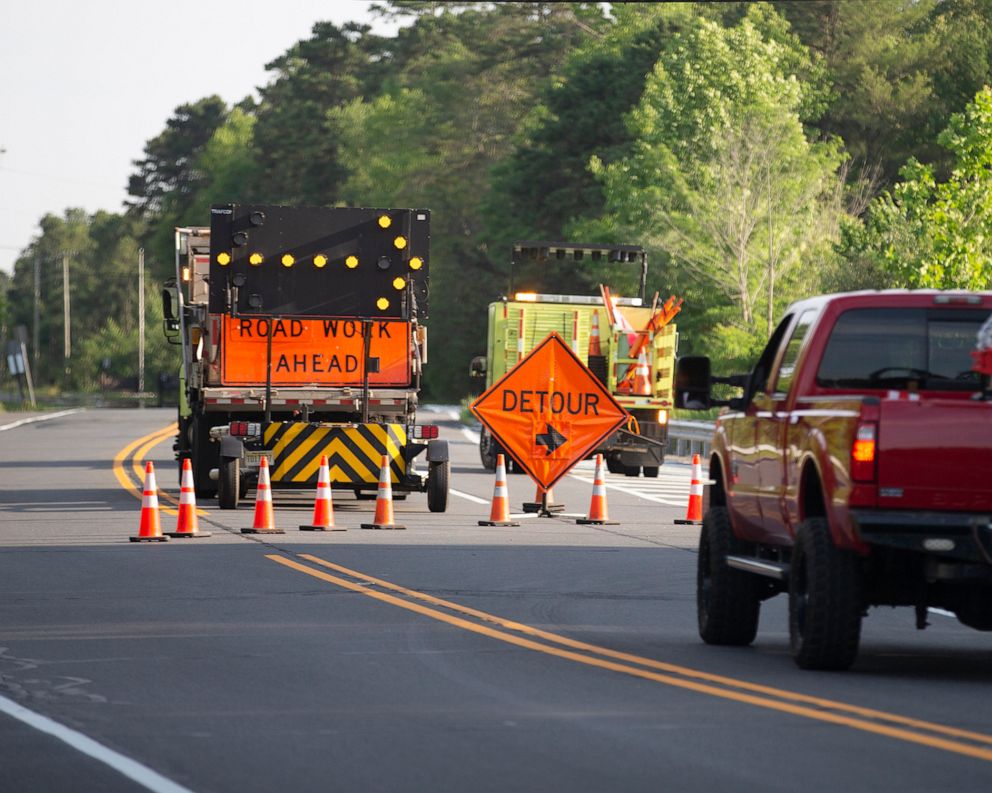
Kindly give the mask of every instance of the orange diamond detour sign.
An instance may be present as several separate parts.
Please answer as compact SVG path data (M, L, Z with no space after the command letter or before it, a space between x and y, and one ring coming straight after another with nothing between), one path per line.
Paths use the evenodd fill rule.
M579 461L587 456L607 437L628 420L628 415L601 383L582 363L561 336L552 332L525 357L473 403L469 408L496 440L543 489L548 490Z

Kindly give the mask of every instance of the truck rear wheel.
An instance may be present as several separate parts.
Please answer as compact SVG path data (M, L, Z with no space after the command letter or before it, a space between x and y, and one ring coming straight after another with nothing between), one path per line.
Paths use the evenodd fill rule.
M483 427L480 431L480 436L479 449L481 462L485 470L490 471L495 471L497 460L497 455L503 451L490 433Z
M797 666L807 669L844 670L852 664L857 655L863 611L863 585L859 559L854 554L837 548L832 541L827 520L821 516L804 520L798 529L790 567L789 586L789 627L791 651Z
M700 637L708 644L723 645L749 645L757 634L760 608L760 597L757 583L751 574L728 567L725 558L736 549L737 541L732 532L729 513L726 507L713 506L705 514L700 537L697 565L697 617Z
M210 425L203 416L193 416L190 425L191 459L194 474L195 494L197 498L213 498L217 493L217 485L209 478L210 470L219 465L219 456L218 445L211 442L209 437Z
M240 462L238 458L221 457L219 465L218 494L218 501L220 509L237 509L242 490L240 472Z
M450 461L429 463L427 482L427 497L429 512L445 512L448 500L450 471Z
M642 470L645 477L648 478L656 478L659 476L660 468L659 466L644 466Z

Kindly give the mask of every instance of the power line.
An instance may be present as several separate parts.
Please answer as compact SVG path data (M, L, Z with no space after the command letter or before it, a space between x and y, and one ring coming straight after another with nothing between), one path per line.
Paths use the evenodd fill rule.
M14 174L45 178L65 182L85 184L110 188L117 190L124 190L120 185L111 185L108 183L92 180L69 177L11 168L0 166L0 171Z

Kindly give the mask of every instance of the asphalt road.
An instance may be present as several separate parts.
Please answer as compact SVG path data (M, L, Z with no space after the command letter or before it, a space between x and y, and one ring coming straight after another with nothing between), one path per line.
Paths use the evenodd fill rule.
M583 527L566 517L521 520L520 528L481 528L494 482L480 467L470 434L439 412L454 457L453 494L447 514L430 514L423 494L394 505L403 532L362 531L374 504L335 493L336 520L347 532L315 535L295 530L313 508L306 495L276 495L276 522L287 534L256 538L239 534L252 520L251 504L231 513L200 503L208 538L139 545L127 542L138 526L137 474L142 459L155 460L162 489L177 494L170 442L152 434L172 421L170 410L84 411L0 431L0 792L93 791L557 791L983 791L992 787L992 638L935 613L928 631L917 632L910 610L874 610L866 621L860 658L849 673L802 673L789 659L784 599L765 603L758 640L748 649L706 647L695 634L695 528L672 525L683 514L690 469L666 463L661 480L609 478L609 509L618 526ZM592 473L584 467L554 489L569 513L587 511ZM529 479L510 475L511 506L533 499Z

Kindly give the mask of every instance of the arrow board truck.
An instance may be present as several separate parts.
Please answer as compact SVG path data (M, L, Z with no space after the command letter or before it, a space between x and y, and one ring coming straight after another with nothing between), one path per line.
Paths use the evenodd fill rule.
M429 267L429 211L418 209L332 208L227 204L212 206L210 227L176 228L176 278L164 291L166 336L182 348L177 458L191 460L198 497L218 496L220 508L233 509L257 479L261 458L266 456L273 488L310 488L316 485L321 456L327 456L332 488L352 490L359 496L375 493L385 457L395 492L426 492L430 511L446 510L449 474L448 449L435 426L417 424L416 415L422 369L426 361Z

